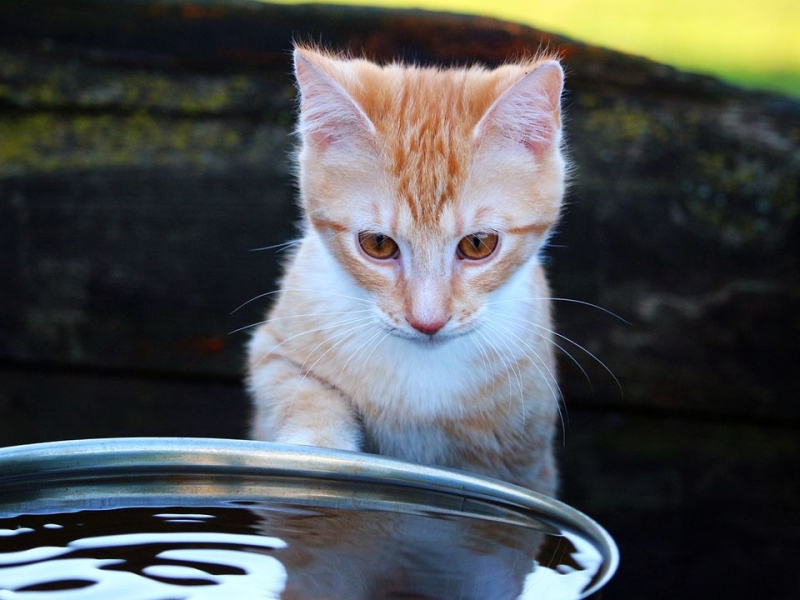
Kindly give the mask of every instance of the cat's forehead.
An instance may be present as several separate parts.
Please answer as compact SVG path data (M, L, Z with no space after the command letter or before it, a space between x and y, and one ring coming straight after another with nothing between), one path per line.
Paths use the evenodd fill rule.
M393 232L408 238L470 233L467 229L502 229L514 226L521 219L529 223L552 222L554 215L543 214L548 206L557 211L559 193L549 182L562 180L557 152L535 148L540 130L547 134L554 103L550 97L560 93L560 70L548 69L535 78L526 76L539 71L536 59L491 70L481 68L441 69L391 65L383 67L365 60L340 60L322 55L310 54L299 59L298 76L303 92L303 126L310 159L301 164L307 209L315 210L323 200L334 220L364 229ZM476 218L478 208L493 213ZM525 118L529 112L537 118Z
M495 72L478 69L426 69L391 66L380 69L366 68L359 76L360 84L354 91L357 100L375 126L384 166L392 181L396 200L406 206L417 226L424 224L434 225L442 219L444 209L457 201L468 175L475 148L473 132L481 117L508 85L509 74L503 71Z
M462 213L458 204L454 202L448 203L438 207L435 215L431 215L428 219L422 220L418 215L418 210L414 208L413 203L403 202L395 202L393 208L392 231L403 238L410 240L422 240L447 239L459 233L464 227L464 223L469 216Z

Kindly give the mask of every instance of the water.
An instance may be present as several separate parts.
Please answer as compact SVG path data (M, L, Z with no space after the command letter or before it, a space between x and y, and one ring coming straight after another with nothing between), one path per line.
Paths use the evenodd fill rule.
M12 515L0 519L0 600L212 600L324 600L508 600L569 600L578 598L595 577L604 559L591 543L570 532L552 532L552 526L537 528L506 521L430 513L319 507L286 503L243 503L209 500L207 505L120 508Z

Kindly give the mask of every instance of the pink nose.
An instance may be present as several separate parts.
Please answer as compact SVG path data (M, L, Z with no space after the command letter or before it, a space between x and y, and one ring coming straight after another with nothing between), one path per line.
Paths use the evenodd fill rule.
M407 318L410 325L419 332L429 335L433 335L443 328L449 320L449 316L448 318L431 321L418 321L412 318Z

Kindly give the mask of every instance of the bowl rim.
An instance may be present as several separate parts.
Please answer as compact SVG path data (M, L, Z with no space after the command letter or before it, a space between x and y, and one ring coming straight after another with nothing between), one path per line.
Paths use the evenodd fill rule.
M324 448L235 439L175 437L127 437L56 441L0 448L0 515L14 508L15 496L9 490L35 491L47 486L55 486L58 494L71 495L72 504L86 502L88 497L80 492L81 488L127 476L129 483L121 487L104 489L104 494L126 496L126 490L136 488L136 481L153 481L160 477L236 476L259 480L279 477L368 486L390 486L410 491L432 493L468 501L491 504L505 509L520 512L559 529L571 531L590 541L602 556L603 561L589 588L580 597L588 598L601 589L615 574L619 563L619 551L612 537L602 526L580 511L554 498L488 477L447 468L417 464L378 455ZM17 502L16 511L23 514L25 503ZM146 485L142 493L146 496L150 487ZM111 507L114 503L106 501L103 506Z

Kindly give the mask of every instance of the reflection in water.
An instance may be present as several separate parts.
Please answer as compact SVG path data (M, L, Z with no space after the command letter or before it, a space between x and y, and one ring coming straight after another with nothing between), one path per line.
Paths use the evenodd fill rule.
M533 529L480 519L369 511L335 510L272 505L255 509L227 507L202 508L203 514L149 509L124 509L44 515L26 515L0 520L0 600L170 600L174 599L387 600L391 599L468 600L565 600L578 598L601 566L602 558L592 544L570 533L554 537ZM532 560L541 545L541 553Z
M521 594L524 578L531 570L534 553L541 543L543 534L537 530L480 519L431 517L413 514L372 511L339 511L328 513L324 519L304 514L277 514L270 511L259 511L259 529L264 535L279 528L281 537L294 551L281 557L289 574L285 591L281 597L285 600L304 600L308 598L336 598L356 600L380 600L396 598L479 600L514 600Z
M101 538L78 539L66 548L49 548L48 556L38 558L39 562L28 562L33 558L29 551L0 555L6 568L0 569L0 599L51 600L156 600L178 598L205 600L279 599L286 580L286 569L273 557L248 551L224 549L218 546L239 546L253 549L269 547L263 538L254 536L196 533L185 537L178 534L132 534ZM162 551L153 556L153 564L144 567L140 573L112 568L122 566L127 561L120 559L97 559L66 556L81 548L101 549L125 547L126 538L130 538L130 546L145 544L180 546L184 544L198 544L203 548L185 548ZM237 572L230 574L215 574L208 565L232 567ZM162 561L174 561L181 564L158 564Z
M602 557L591 543L576 535L569 532L564 532L564 538L571 543L575 550L569 554L576 566L560 564L553 568L543 568L538 562L534 561L534 568L527 576L524 583L523 593L519 596L519 600L573 600L580 597L581 592L587 588L602 565Z

